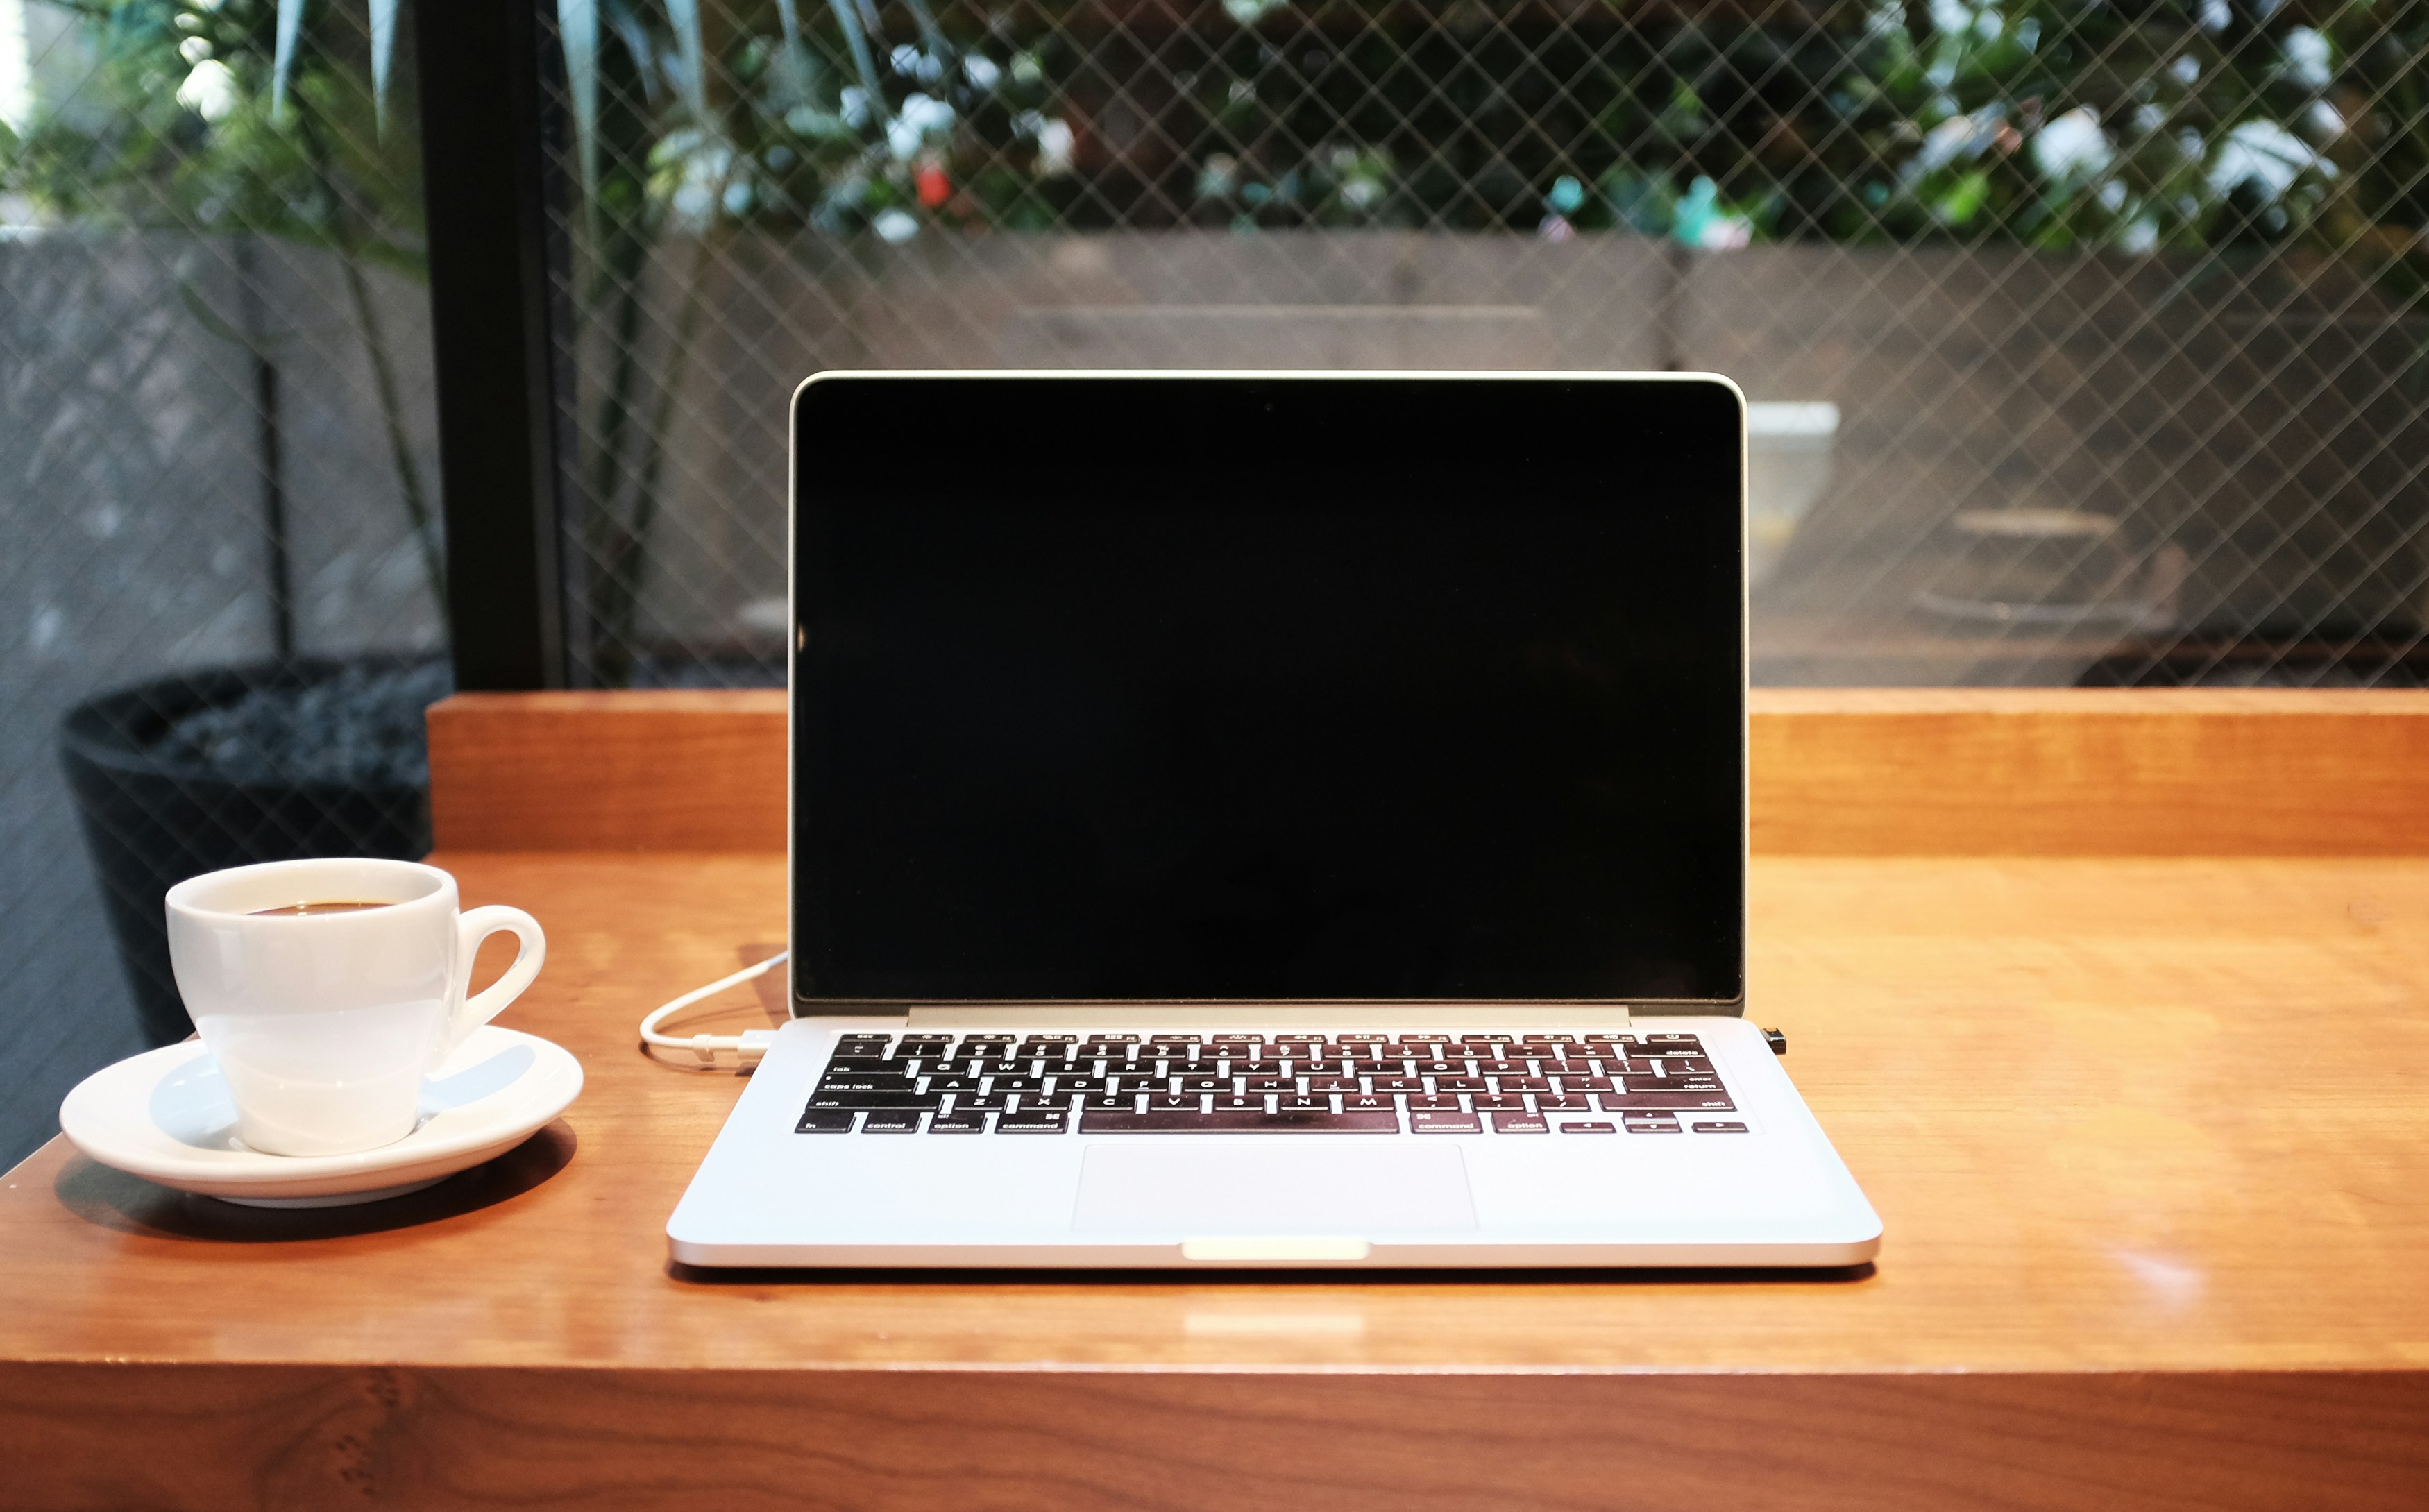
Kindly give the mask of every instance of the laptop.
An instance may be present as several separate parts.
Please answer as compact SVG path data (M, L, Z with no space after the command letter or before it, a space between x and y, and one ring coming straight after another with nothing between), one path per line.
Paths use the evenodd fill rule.
M1875 1255L1881 1224L1745 1010L1746 873L1744 400L1730 381L1704 374L822 373L799 388L792 408L791 1013L669 1223L672 1258L691 1266L1053 1268L1851 1266Z

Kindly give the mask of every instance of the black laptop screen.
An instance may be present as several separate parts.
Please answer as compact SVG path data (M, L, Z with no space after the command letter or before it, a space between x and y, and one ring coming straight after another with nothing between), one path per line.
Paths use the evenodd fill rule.
M868 999L1739 999L1743 987L1744 721L1739 401L1712 380L919 377L822 379L796 407L794 982L801 1008Z

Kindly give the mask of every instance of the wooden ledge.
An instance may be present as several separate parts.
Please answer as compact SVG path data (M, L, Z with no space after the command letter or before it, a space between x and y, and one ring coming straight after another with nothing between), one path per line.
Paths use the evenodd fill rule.
M2429 692L2319 690L1781 689L1756 692L1749 718L1752 848L1775 854L2095 855L2101 856L2412 854L2429 852Z
M2429 854L2429 691L2193 690L1760 689L1750 698L1751 833L1757 853L2121 856ZM785 695L780 691L459 694L430 710L433 825L441 850L783 851L785 846Z
M784 851L786 847L786 695L784 690L459 693L433 706L428 714L433 829L438 850Z

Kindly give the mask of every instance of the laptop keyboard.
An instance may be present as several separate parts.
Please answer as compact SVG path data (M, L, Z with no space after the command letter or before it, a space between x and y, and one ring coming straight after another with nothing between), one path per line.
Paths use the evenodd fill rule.
M840 1040L796 1128L804 1134L1083 1134L1181 1133L1732 1134L1748 1128L1696 1036L1690 1034L968 1034L849 1035Z

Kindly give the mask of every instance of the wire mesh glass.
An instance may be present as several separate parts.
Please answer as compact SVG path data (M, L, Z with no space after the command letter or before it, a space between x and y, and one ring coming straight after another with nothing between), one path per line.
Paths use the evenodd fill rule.
M411 64L360 0L279 6L273 0L0 0L0 950L11 966L10 1015L0 1028L0 1159L54 1132L58 1098L76 1076L123 1053L187 1031L167 963L160 894L179 877L227 864L313 853L419 854L428 846L421 708L447 689L429 313L423 273Z
M2163 3L1650 4L1618 0L1065 0L1061 3L558 0L549 90L563 117L560 310L575 657L587 681L767 679L780 669L786 396L819 368L1023 367L1710 369L1733 375L1751 396L1755 677L1768 682L2415 682L2424 583L2422 227L2429 222L2429 7L2256 0ZM958 457L941 413L934 451L904 469L1077 468L1090 440L1085 414L1021 457ZM1175 417L1175 467L1203 441Z

